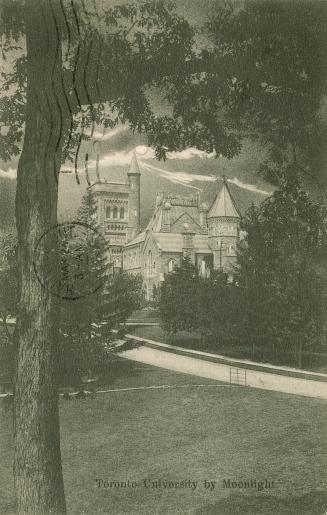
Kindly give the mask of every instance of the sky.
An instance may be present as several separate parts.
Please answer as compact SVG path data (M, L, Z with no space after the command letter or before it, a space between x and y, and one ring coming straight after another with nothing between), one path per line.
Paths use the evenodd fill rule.
M89 177L91 182L96 181L95 171L96 167L96 155L99 154L99 172L102 179L119 179L119 169L123 178L130 164L133 153L135 153L141 170L157 175L165 179L170 183L172 188L174 184L180 184L190 189L200 189L193 183L203 183L203 188L208 183L213 182L219 177L226 175L230 181L247 190L267 194L272 191L268 184L258 178L257 174L260 163L266 158L266 151L258 144L245 140L242 152L232 160L220 156L216 157L215 153L208 154L195 148L187 148L179 152L168 152L166 161L160 161L156 160L153 149L149 147L145 136L132 133L126 125L121 125L113 129L105 131L95 130L91 141L84 146L79 161L79 172L81 176L85 175L84 162L83 156L87 153L89 157L88 164ZM68 163L63 167L64 173L74 173L74 167Z
M78 172L83 186L87 186L84 161L88 153L88 171L91 183L96 180L95 170L97 154L99 161L99 168L101 179L124 180L133 153L135 151L141 171L147 177L153 176L161 179L160 185L164 184L167 191L181 185L190 192L206 190L218 178L226 175L229 181L248 191L268 195L271 191L271 187L262 180L258 174L259 165L266 159L266 151L259 144L245 140L240 154L231 160L212 154L208 154L195 148L188 148L180 152L169 152L165 162L158 162L155 158L153 150L148 147L146 136L133 134L126 125L120 125L112 129L104 131L102 127L97 127L90 142L82 144L78 161ZM206 20L210 11L219 0L175 0L178 13L186 17L190 23L201 23ZM18 161L19 156L6 163L0 161L0 177L15 181ZM155 91L152 96L152 101L156 104L157 110L164 110L165 106L159 92ZM73 163L64 163L61 176L74 173ZM89 0L91 5L99 5L104 4L108 7L108 0ZM122 3L122 0L109 0L113 4Z

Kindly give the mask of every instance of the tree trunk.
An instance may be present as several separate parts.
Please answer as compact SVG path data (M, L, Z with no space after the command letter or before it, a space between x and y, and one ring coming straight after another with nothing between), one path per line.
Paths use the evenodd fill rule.
M67 117L60 94L61 80L61 44L53 13L47 0L37 0L26 5L27 73L27 106L24 144L18 167L16 202L16 220L18 235L18 258L20 297L15 339L17 346L17 357L14 392L14 471L18 514L64 514L66 510L61 462L57 380L57 300L42 284L47 277L47 270L60 270L55 237L42 238L37 266L39 281L34 270L33 260L36 244L44 233L57 223L58 178L65 123Z

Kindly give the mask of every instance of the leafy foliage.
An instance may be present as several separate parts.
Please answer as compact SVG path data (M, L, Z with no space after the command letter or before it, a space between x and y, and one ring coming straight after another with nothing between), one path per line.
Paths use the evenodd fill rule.
M51 6L42 5L41 14L44 9L51 9L49 15L53 25L50 31L53 38L53 45L62 45L62 65L56 100L60 105L62 119L61 126L65 127L65 117L68 121L61 159L75 161L76 170L79 150L82 142L92 137L96 126L113 127L119 122L128 123L133 131L144 132L153 131L157 117L148 98L148 89L160 83L167 72L176 70L192 55L193 31L187 22L176 14L171 4L160 0L111 6L88 5L83 1L67 2L63 0ZM19 42L13 62L9 59L2 73L3 82L0 90L2 95L1 124L3 128L1 135L0 157L5 160L19 153L24 128L27 77L24 10L20 0L15 0L12 5L5 0L3 8L3 18L6 22L2 28L3 52L7 55L14 51L13 42Z
M238 286L228 283L226 274L211 269L209 277L202 277L196 268L186 256L172 273L167 274L165 280L160 289L158 301L160 315L163 327L167 332L172 334L182 331L199 332L203 338L213 337L217 340L227 340L236 336L242 314L242 309Z
M304 1L288 2L277 0L266 2L249 1L241 3L236 1L222 2L217 0L208 21L202 29L202 41L198 41L191 60L182 67L178 76L170 75L165 78L165 90L167 98L173 107L174 116L156 120L150 139L157 148L158 158L165 155L165 147L177 150L186 145L231 157L239 152L244 137L257 139L270 150L270 159L262 165L261 173L272 183L279 184L289 165L296 162L302 173L321 181L324 159L323 150L327 127L326 116L322 116L321 107L326 95L327 79L325 66L327 13L326 3L321 1L310 3Z
M81 249L81 241L76 248L73 241L68 241L69 247L69 252L88 255L88 261L83 261L78 273L82 274L84 280L89 286L90 292L95 284L99 284L99 288L93 293L74 300L61 299L60 304L60 324L62 363L61 368L66 381L75 381L83 375L98 374L104 371L110 358L106 346L112 338L111 329L124 322L132 312L140 307L142 278L138 276L132 276L122 272L113 274L109 268L107 253L107 244L96 224L94 215L96 208L94 198L89 189L84 197L78 216L78 223L84 223L93 228L90 237L83 242L84 248ZM71 261L66 262L67 254L62 251L62 266L70 266Z
M239 245L238 259L233 282L229 283L225 274L212 270L209 277L201 277L194 266L187 260L183 260L180 267L167 276L160 290L159 307L164 328L170 333L181 331L199 332L202 336L223 344L234 343L258 347L291 356L297 355L297 363L301 367L302 350L308 347L319 347L325 344L326 333L327 279L326 267L327 243L326 203L313 201L301 188L299 179L293 168L289 168L281 188L258 207L252 205L242 221L242 228L246 235Z
M187 257L182 259L180 266L176 268L173 272L167 275L165 281L160 289L159 296L159 311L163 326L166 331L173 334L182 330L192 330L196 329L196 320L195 316L196 310L196 301L197 287L199 279L198 273L196 268Z
M246 311L244 330L248 338L253 339L257 342L261 340L263 345L275 345L285 349L294 349L298 344L309 345L322 343L325 332L327 280L325 263L327 247L326 230L326 205L312 201L301 188L297 176L289 169L286 183L258 208L252 206L243 221L243 228L248 234L239 251L239 283Z

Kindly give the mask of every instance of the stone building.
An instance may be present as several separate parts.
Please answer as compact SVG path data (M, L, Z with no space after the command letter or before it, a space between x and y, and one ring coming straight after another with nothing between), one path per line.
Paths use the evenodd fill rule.
M220 269L231 274L236 258L236 247L239 235L240 212L230 191L227 181L224 179L211 206L201 202L199 194L183 196L171 194L157 194L155 209L146 228L140 232L140 173L137 161L134 154L126 183L108 182L95 184L91 187L97 201L98 222L108 242L109 258L113 267L120 267L132 274L142 274L147 299L151 299L155 288L164 280L166 274L173 271L180 262L183 256L188 256L203 276L208 274L211 268Z
M134 153L132 160L127 176L127 181L124 182L104 181L94 183L90 188L96 203L97 209L97 223L101 230L108 244L108 259L113 268L121 268L123 261L123 250L127 242L133 240L138 234L140 230L140 173L135 154Z

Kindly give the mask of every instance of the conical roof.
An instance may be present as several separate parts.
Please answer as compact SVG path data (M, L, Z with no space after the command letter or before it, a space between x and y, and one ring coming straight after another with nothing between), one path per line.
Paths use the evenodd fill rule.
M140 172L138 163L135 152L133 152L132 158L128 175L140 175Z
M210 209L207 218L224 217L233 217L240 218L240 213L238 209L230 191L228 187L226 179L224 177L222 187L215 199Z

